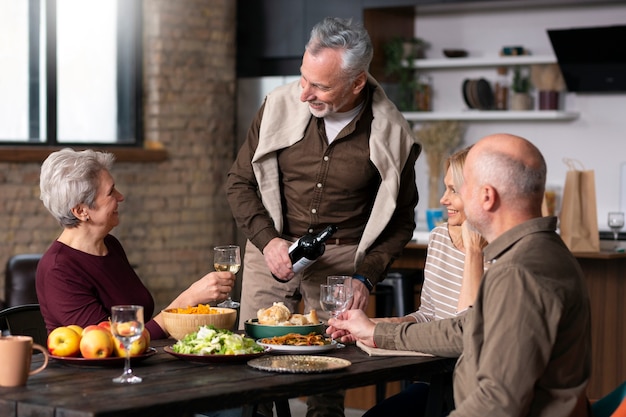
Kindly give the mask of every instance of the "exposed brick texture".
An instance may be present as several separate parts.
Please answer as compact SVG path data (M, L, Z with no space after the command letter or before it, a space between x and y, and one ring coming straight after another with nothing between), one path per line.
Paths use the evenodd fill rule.
M212 269L212 246L233 243L236 238L236 231L224 191L224 181L235 154L235 42L236 2L231 0L144 0L143 36L144 50L144 122L145 140L160 142L168 152L168 160L161 163L116 163L112 172L118 188L126 197L120 208L121 224L112 231L122 242L139 275L154 295L158 309L162 308L181 291ZM7 260L12 254L45 251L61 230L39 200L39 164L21 163L0 163L0 267L3 272ZM0 277L2 294L4 289L4 272Z

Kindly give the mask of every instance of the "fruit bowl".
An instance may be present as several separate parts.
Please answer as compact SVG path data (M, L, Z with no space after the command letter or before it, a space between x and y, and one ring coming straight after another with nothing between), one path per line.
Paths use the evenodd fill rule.
M303 325L263 325L258 323L258 319L249 319L244 324L244 328L247 335L254 339L269 338L277 336L283 336L289 333L297 333L306 335L310 333L323 334L324 330L324 326L323 323Z
M174 338L178 340L182 339L186 335L197 331L200 326L207 325L212 325L218 329L232 330L235 324L237 313L236 309L226 308L212 307L210 311L215 311L215 313L207 314L189 314L172 312L176 309L170 309L162 310L163 319L165 330Z

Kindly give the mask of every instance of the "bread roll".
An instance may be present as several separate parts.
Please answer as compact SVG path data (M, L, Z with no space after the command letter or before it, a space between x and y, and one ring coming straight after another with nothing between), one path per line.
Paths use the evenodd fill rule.
M258 323L266 325L277 325L282 324L289 321L289 319L291 316L291 311L285 306L283 302L274 302L272 307L264 309L259 309L257 313Z
M319 324L319 320L315 309L312 309L308 315L297 314L293 314L289 320L289 323L293 325L312 325Z

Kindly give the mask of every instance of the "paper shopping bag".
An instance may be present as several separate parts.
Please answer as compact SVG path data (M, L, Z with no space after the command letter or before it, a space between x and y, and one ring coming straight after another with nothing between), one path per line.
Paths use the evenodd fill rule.
M569 168L566 175L562 198L560 216L560 234L565 243L572 252L598 252L600 247L597 214L595 180L595 174L593 170L585 170L579 161L564 159Z

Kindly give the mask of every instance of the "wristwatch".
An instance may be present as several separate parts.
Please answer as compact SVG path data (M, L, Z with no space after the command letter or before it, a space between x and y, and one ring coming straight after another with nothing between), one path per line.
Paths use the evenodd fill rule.
M363 276L358 274L354 274L353 277L353 279L355 279L363 283L367 288L370 293L373 290L374 286L371 281L367 278Z

